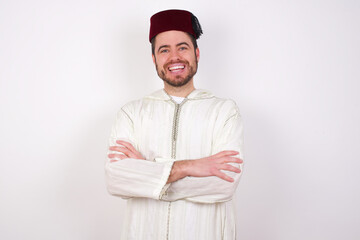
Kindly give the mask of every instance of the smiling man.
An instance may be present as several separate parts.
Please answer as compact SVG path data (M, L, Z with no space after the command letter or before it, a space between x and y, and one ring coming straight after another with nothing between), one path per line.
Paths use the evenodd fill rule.
M196 73L199 59L199 49L194 47L191 41L191 36L184 32L173 30L159 33L153 41L154 49L153 58L159 77L164 80L165 88L170 88L175 87L175 89L181 89L178 87L189 86L193 86L193 77Z
M162 239L181 240L192 239L201 240L236 239L235 212L233 197L240 179L243 153L243 130L241 118L236 104L231 100L219 98L204 90L194 88L194 76L197 72L200 53L196 40L203 33L198 20L192 13L182 10L168 10L152 15L149 40L152 46L152 56L158 76L164 81L164 88L153 93L139 100L133 101L122 107L117 116L111 135L109 152L105 167L108 191L112 194L127 199L127 205L121 239Z

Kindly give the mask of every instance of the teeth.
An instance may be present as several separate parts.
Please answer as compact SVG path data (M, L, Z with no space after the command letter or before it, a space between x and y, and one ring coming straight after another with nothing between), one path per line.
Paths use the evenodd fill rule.
M169 69L170 71L180 69L184 69L184 66L173 66L175 67L170 67Z

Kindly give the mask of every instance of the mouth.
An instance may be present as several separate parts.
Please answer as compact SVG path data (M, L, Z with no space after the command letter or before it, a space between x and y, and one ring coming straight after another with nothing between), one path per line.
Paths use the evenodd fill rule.
M183 71L185 69L185 65L181 63L177 63L179 64L171 64L168 68L169 71L173 73L175 73Z

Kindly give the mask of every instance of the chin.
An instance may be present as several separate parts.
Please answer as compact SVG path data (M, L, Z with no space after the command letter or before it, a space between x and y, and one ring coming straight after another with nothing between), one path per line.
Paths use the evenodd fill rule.
M190 82L191 79L183 79L179 80L181 79L175 80L163 79L166 83L174 87L181 87L185 85L189 82Z

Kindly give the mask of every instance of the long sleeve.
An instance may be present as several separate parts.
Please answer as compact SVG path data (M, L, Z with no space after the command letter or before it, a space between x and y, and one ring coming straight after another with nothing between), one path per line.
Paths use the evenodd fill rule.
M181 240L185 239L230 240L235 239L236 231L234 203L231 199L239 182L240 175L232 172L225 172L236 180L233 184L216 177L206 177L202 178L186 177L170 184L166 184L170 174L174 161L179 160L204 158L224 150L235 150L240 152L239 157L243 159L242 121L234 101L219 98L205 90L197 89L188 95L186 100L181 106L177 106L166 92L162 89L140 99L125 104L118 113L111 132L110 146L116 145L116 140L123 140L131 143L147 160L133 159L129 158L113 162L106 158L105 169L106 182L109 193L127 199L126 211L121 213L124 219L121 229L121 239L164 239ZM201 204L203 203L217 203L215 204Z
M107 157L105 167L106 182L109 193L125 198L138 197L150 198L155 199L159 199L166 183L172 167L173 162L159 163L149 160L143 160L127 158L127 159L111 162ZM133 144L136 149L136 140L134 137L134 129L133 122L128 113L122 109L118 113L115 123L113 126L109 143L110 146L116 146L116 140L121 139L129 142Z
M183 199L195 202L209 203L220 202L231 200L240 179L241 173L236 173L227 171L223 171L228 175L234 178L234 182L231 183L214 176L208 177L186 177L170 184L165 194L162 198L163 200L172 201ZM242 120L236 105L232 109L227 120L224 122L223 127L218 130L213 140L213 154L226 150L234 150L239 152L238 158L239 156L243 160L243 127ZM232 164L242 169L242 164Z

